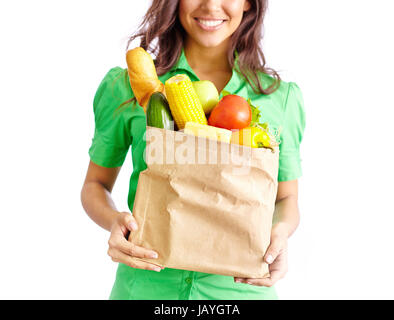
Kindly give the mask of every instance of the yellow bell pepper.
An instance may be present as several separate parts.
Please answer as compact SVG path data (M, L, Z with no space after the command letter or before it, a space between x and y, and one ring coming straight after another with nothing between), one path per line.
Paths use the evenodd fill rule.
M258 127L249 127L233 132L231 138L231 143L238 144L254 148L258 148L265 147L270 148L270 137L266 131Z

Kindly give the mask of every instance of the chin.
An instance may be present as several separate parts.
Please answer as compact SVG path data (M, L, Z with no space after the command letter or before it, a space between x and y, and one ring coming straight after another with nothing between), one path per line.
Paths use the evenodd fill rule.
M217 39L211 39L213 40L207 39L199 39L198 42L200 46L207 48L215 48L223 44L226 40L226 39L219 40Z

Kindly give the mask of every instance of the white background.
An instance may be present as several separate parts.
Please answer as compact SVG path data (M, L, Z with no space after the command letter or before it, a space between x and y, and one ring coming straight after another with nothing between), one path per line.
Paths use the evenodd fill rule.
M150 1L115 0L111 1L18 1L0 3L1 56L0 63L1 106L0 117L1 156L0 247L0 299L107 299L115 277L116 266L106 254L108 233L93 223L83 211L80 201L80 192L89 160L88 151L94 131L92 100L99 83L109 69L115 66L125 67L124 55L127 37L135 30ZM280 72L284 80L297 82L304 94L307 117L307 126L302 146L303 176L300 180L300 194L301 224L289 241L289 273L276 286L281 299L393 299L394 273L393 243L394 237L392 127L394 103L392 97L394 72L392 38L394 27L391 0L339 0L323 1L303 0L272 0L265 26L264 48L268 64ZM128 179L131 173L129 153L113 192L113 197L119 210L127 210Z

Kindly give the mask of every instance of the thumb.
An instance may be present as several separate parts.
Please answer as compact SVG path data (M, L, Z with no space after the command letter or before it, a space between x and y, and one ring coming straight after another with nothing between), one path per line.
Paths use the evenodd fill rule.
M269 264L271 264L277 257L283 248L284 246L284 242L279 237L275 237L271 239L271 242L264 256L264 261Z
M122 212L121 224L126 227L129 231L135 231L139 228L138 227L137 223L134 217L130 213L126 212Z

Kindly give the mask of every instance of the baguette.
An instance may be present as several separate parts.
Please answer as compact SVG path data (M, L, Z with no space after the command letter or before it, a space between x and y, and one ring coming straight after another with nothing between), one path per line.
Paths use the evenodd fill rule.
M151 55L141 47L137 47L126 52L126 58L131 88L138 102L143 108L145 113L151 95L155 92L160 92L164 94L164 85L158 78L155 66Z

